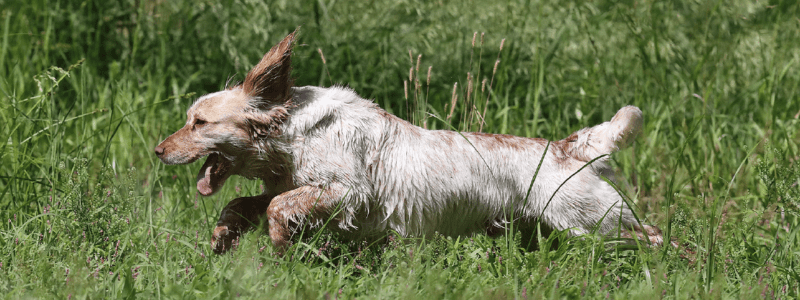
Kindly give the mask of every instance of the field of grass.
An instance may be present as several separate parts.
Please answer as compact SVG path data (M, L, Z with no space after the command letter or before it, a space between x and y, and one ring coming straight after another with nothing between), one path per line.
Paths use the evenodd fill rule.
M800 5L794 0L744 1L549 1L545 0L465 1L238 1L94 1L0 0L0 292L4 298L327 298L473 299L492 298L800 298L800 59ZM197 96L223 88L227 79L238 81L273 44L301 25L293 62L296 85L347 85L392 113L429 128L449 128L559 139L580 128L608 120L622 105L636 105L645 112L645 130L635 147L612 156L623 193L635 203L638 216L660 227L678 247L615 247L615 241L598 236L567 238L558 233L542 238L540 250L521 252L518 234L493 239L483 236L393 242L378 245L342 244L325 231L297 243L285 257L275 256L268 235L249 233L229 256L210 253L209 238L221 208L235 196L260 194L260 183L235 177L215 196L200 199L193 183L201 162L183 166L164 166L152 153L153 146L185 123L185 111Z

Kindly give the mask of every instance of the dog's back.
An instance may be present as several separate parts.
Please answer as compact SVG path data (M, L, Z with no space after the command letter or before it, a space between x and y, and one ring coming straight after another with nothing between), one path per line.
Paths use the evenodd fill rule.
M285 132L290 133L295 158L295 181L307 184L326 185L321 180L344 182L351 189L340 203L343 213L339 227L361 235L385 234L389 229L405 236L429 236L436 232L448 235L460 235L497 230L512 220L526 222L541 221L558 230L571 229L574 234L582 234L591 230L609 212L599 229L601 233L608 233L618 224L621 210L623 223L631 224L635 222L628 208L620 209L624 202L614 189L600 177L613 175L604 159L600 159L567 181L570 176L592 159L624 147L636 136L641 125L641 112L635 107L624 107L612 121L577 132L565 140L553 142L542 160L547 141L506 135L474 133L422 129L390 114L345 88L298 87L294 89L297 108L291 111L292 118L286 123ZM530 186L540 160L542 165L532 187ZM564 185L556 194L556 189L566 181ZM555 192L551 204L546 203Z

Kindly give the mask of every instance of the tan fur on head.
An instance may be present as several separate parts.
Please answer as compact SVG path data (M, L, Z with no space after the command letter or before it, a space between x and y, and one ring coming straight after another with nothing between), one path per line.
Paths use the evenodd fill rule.
M279 154L273 153L276 146L272 141L282 134L281 127L289 116L288 110L292 105L291 53L297 31L287 36L262 57L260 62L249 71L243 83L219 92L209 94L199 98L187 112L187 122L183 128L167 138L154 150L163 162L169 164L181 164L190 163L204 156L209 156L197 177L197 189L203 195L211 195L220 189L230 175L238 174L250 178L259 177L262 172L261 167L275 171L284 169L285 159ZM252 165L247 161L268 161L264 164Z

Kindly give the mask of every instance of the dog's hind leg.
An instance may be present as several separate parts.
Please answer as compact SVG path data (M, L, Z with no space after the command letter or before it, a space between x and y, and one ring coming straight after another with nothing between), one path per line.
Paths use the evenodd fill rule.
M334 212L337 205L348 191L337 184L332 184L325 187L305 186L280 194L273 199L267 210L269 225L269 234L277 251L283 253L291 244L291 238L304 224L314 228L322 226Z
M224 253L232 248L234 241L238 239L242 233L250 230L259 224L259 219L266 214L267 209L273 196L269 195L260 195L258 196L237 198L228 203L221 212L217 225L212 234L211 246L214 252L218 254Z
M556 195L551 204L543 214L545 222L560 230L571 228L571 234L578 235L591 232L597 225L600 233L615 237L619 233L621 237L649 240L652 244L659 245L663 242L660 229L655 226L638 224L631 210L614 188L605 182L600 176L613 180L613 171L607 163L608 155L625 148L631 144L642 131L643 123L643 115L641 110L634 106L627 106L620 109L610 121L577 131L564 140L556 142L570 158L577 160L577 164L572 164L573 171L578 171L578 166L593 161L591 168L585 169L560 191L564 195Z

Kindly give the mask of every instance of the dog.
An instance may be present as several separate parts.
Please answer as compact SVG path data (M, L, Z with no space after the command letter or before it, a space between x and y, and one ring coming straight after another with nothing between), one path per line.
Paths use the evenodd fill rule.
M637 239L660 245L663 241L659 227L640 224L615 188L603 178L613 178L613 171L607 161L608 155L631 144L642 129L642 111L634 106L623 107L609 122L577 131L563 140L551 142L542 139L496 134L423 129L392 115L345 87L295 87L290 72L296 30L271 49L247 75L242 83L201 97L188 109L186 125L155 147L155 153L164 164L187 164L208 156L197 176L197 189L204 197L217 193L232 174L262 180L265 188L261 195L233 199L221 212L211 243L215 252L221 253L231 249L231 242L264 218L273 244L279 252L285 251L300 228L326 227L351 239L384 236L392 232L405 237L430 237L436 233L451 236L485 233L493 236L502 233L512 221L520 228L532 228L536 223L576 236L594 232Z

